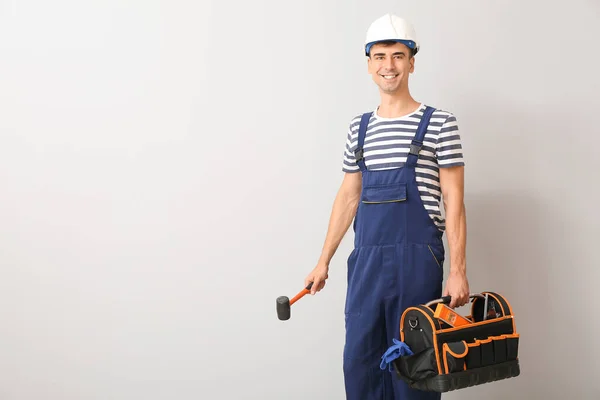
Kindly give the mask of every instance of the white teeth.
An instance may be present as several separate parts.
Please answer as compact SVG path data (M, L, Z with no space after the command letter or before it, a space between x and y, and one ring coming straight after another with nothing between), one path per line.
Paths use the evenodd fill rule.
M392 79L396 77L398 75L381 75L386 79Z

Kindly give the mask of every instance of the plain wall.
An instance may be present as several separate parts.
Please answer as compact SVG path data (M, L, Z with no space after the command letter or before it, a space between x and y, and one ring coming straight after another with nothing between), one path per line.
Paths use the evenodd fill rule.
M342 178L342 156L349 119L378 105L379 93L367 73L362 48L367 25L389 11L413 21L422 44L409 85L416 99L453 112L458 119L466 161L466 205L468 216L468 271L472 293L491 289L506 295L514 309L520 341L521 377L446 394L445 399L600 399L598 321L597 313L599 157L597 40L600 36L600 4L596 1L352 1L122 1L41 1L6 0L0 3L0 400L344 399L342 360L346 261L353 240L350 230L333 260L326 289L293 305L290 321L277 320L275 298L298 293L320 253L334 196Z

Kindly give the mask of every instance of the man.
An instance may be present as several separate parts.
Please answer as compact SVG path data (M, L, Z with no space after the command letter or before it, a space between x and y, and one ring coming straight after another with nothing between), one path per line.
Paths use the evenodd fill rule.
M463 200L464 164L456 119L451 113L431 108L415 100L409 91L408 78L413 71L419 46L414 30L408 22L396 16L386 15L372 22L368 30L365 46L369 72L379 88L380 104L373 112L357 116L351 121L345 147L343 169L345 176L334 202L323 250L317 265L306 278L305 284L313 283L311 291L313 295L324 288L328 276L329 264L343 237L354 219L355 246L348 259L348 289L345 307L346 327L343 367L347 400L395 399L410 400L440 399L440 394L415 391L388 371L380 369L381 357L399 336L401 314L409 306L422 304L445 295L451 295L450 307L455 308L468 303L469 295L465 256L466 236L466 218ZM444 232L448 235L450 272L443 292L442 287L445 252L442 239ZM444 219L439 208L442 196L445 213Z

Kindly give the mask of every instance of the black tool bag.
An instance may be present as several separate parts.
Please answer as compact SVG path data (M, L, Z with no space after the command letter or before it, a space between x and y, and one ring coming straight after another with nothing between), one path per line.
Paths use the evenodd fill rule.
M402 315L400 326L400 339L408 345L413 354L408 356L402 356L393 361L394 368L398 376L409 384L413 388L426 391L446 392L518 376L520 372L518 357L519 334L517 332L511 307L504 297L494 292L483 292L479 294L472 294L471 315L464 317L473 323L455 327L433 317L438 303L449 303L449 296L423 305L407 308Z

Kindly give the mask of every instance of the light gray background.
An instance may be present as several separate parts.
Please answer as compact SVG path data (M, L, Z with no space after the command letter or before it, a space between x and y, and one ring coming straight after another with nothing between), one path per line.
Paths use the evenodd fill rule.
M598 161L599 157L597 49L600 5L597 1L420 1L165 1L50 1L2 0L0 24L0 400L343 399L342 357L346 262L353 236L348 233L331 265L330 279L324 291L295 304L289 322L276 319L275 297L296 295L318 258L341 173L342 153L349 119L376 106L380 96L367 73L361 46L369 22L389 11L412 20L423 45L410 84L415 98L457 114L466 158L466 204L468 212L468 269L472 291L496 290L511 300L520 337L521 377L449 394L445 399L596 399L600 397L598 324Z

